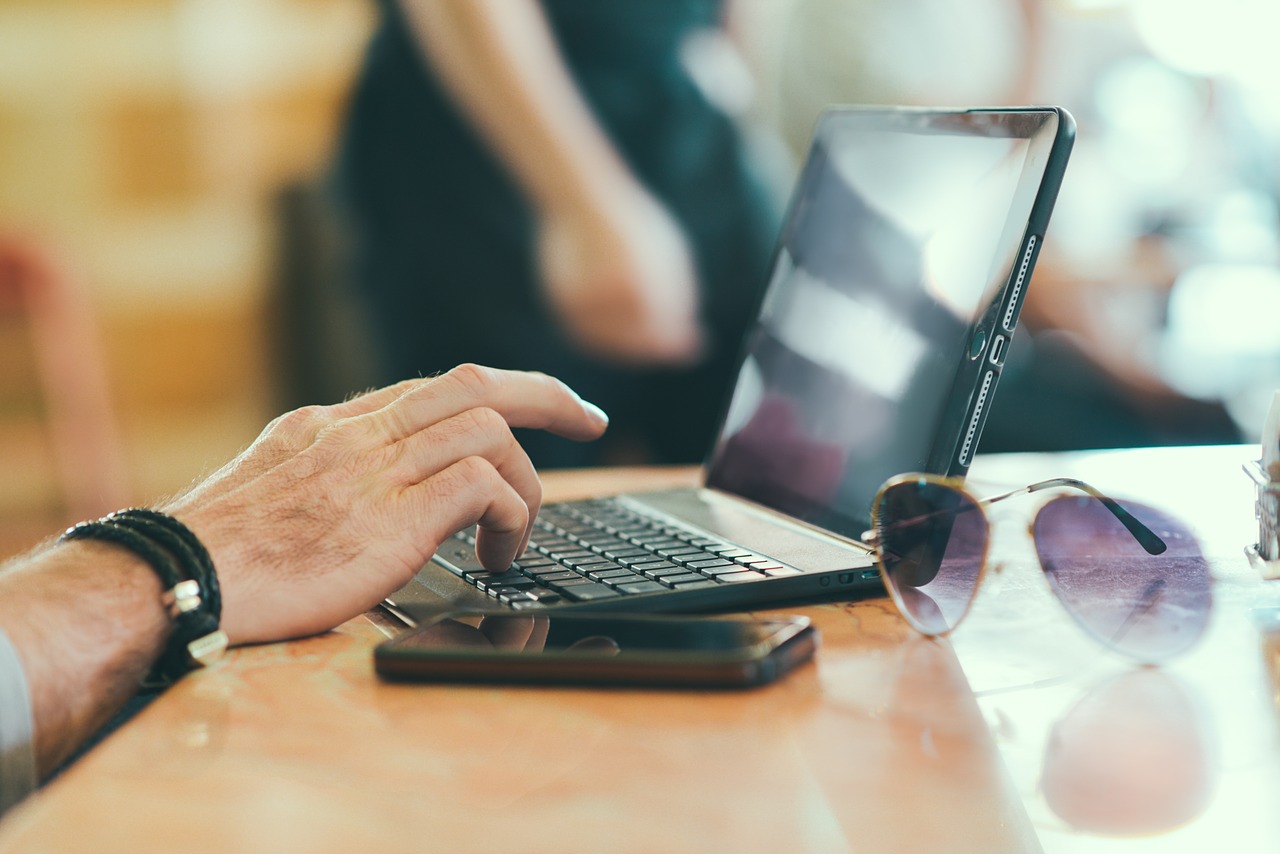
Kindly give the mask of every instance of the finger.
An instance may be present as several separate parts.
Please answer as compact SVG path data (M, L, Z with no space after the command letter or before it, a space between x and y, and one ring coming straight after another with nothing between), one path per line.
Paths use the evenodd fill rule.
M571 644L568 649L577 652L586 652L598 655L614 656L621 652L620 644L615 639L601 635L593 635L581 639Z
M447 468L456 461L470 457L479 457L488 461L520 497L527 507L528 523L521 539L518 554L522 554L532 533L532 523L541 506L542 487L535 468L513 435L506 421L495 410L478 407L449 418L398 442L396 446L398 457L389 469L389 473L398 483L407 484L421 482Z
M480 625L480 630L493 646L499 649L521 651L527 648L534 626L534 618L530 616L501 615L495 618L485 618Z
M429 528L421 533L432 542L441 543L455 532L474 524L478 525L476 553L483 566L492 571L506 570L516 556L529 521L529 509L522 498L488 461L481 457L471 456L460 460L421 483L407 489L406 494L418 505L411 510L411 517L421 520Z
M412 379L359 395L339 404L304 406L282 414L269 423L256 442L258 462L268 468L280 459L290 457L299 450L311 444L323 429L342 419L356 417L380 410L407 392L428 382L423 379Z
M427 378L415 378L398 382L394 384L355 395L342 403L333 405L330 409L335 417L354 417L377 411L388 405L404 394L431 381Z
M507 371L472 365L462 365L423 385L408 391L382 409L364 416L374 420L389 439L397 440L417 432L430 425L472 408L485 407L495 410L512 426L546 430L571 439L588 440L600 437L608 423L608 418L598 407L586 402L559 380L541 373Z
M431 647L443 649L470 648L488 648L493 644L483 631L460 621L447 619L420 631L417 635L419 641Z
M525 651L538 652L542 651L546 645L550 624L549 619L546 615L533 616L533 624L531 633L525 646Z

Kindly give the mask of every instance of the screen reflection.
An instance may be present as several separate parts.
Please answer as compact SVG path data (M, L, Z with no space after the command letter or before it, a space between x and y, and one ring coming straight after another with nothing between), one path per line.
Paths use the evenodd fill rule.
M749 336L734 395L711 461L709 485L850 535L868 518L872 496L886 478L901 471L931 470L930 457L976 324L997 307L1021 242L1044 163L1029 166L1038 134L1053 137L1053 119L1040 113L1021 117L1011 126L980 114L947 116L945 127L907 112L886 126L884 115L853 112L825 116L797 187L757 326Z

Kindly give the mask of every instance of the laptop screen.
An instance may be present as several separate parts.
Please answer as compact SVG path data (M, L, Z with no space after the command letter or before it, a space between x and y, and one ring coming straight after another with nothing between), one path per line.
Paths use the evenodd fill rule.
M908 471L951 472L958 437L965 431L976 363L980 363L987 329L993 327L1024 240L1058 122L1053 111L985 112L837 109L823 115L795 191L757 323L748 336L732 398L709 463L707 484L855 539L868 527L873 496L886 477Z

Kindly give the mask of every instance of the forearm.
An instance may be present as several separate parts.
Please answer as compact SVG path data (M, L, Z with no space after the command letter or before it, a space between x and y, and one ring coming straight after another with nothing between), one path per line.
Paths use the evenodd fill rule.
M0 621L22 661L30 691L35 721L35 755L40 776L50 773L131 697L163 647L172 626L161 602L161 583L148 565L122 549L100 543L69 543L43 548L0 569Z
M423 52L457 105L500 158L534 204L541 209L589 208L613 194L633 188L634 180L580 95L561 58L544 15L534 0L402 0L408 21Z

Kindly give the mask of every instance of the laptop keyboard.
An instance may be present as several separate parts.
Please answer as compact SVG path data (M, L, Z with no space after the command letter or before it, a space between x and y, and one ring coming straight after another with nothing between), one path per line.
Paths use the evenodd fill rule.
M514 609L528 609L762 580L766 578L802 574L799 569L682 526L669 519L657 518L608 498L548 505L538 515L528 549L506 572L497 574L478 569L463 569L459 574L467 581ZM455 536L471 545L475 543L474 527Z

